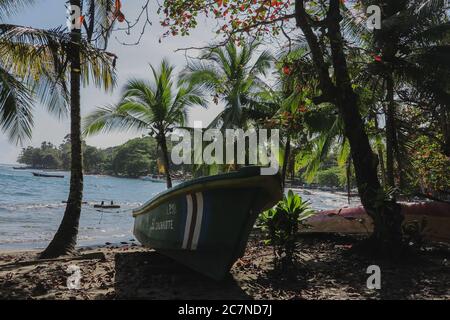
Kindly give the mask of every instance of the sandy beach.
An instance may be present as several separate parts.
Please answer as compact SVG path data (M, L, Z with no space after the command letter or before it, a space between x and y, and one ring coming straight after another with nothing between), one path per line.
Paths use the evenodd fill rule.
M214 281L192 271L153 251L132 243L80 249L78 257L63 257L55 261L36 261L37 251L7 252L0 253L0 299L7 299L165 299L445 299L450 299L449 246L441 244L431 244L419 255L399 264L376 260L353 254L351 249L358 239L339 235L313 235L303 235L299 245L298 263L291 270L282 272L274 269L272 249L262 244L261 240L254 238L250 241L245 254L233 267L228 278L220 282ZM380 265L382 272L382 290L371 290L366 288L366 267L372 264ZM71 265L79 268L81 276L79 289L68 289L67 282L72 273L68 272Z

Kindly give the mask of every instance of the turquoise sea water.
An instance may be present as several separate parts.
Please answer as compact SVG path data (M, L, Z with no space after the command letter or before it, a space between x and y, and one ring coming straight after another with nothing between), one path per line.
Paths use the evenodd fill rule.
M40 172L35 170L15 170L10 166L0 165L0 250L14 248L35 248L44 247L54 234L63 216L65 205L61 202L67 200L69 185L69 172L57 172L64 175L65 179L53 178L34 177L31 172ZM165 189L165 184L133 179L128 179L103 176L85 176L84 201L89 202L83 205L80 222L79 239L79 245L103 244L107 242L113 242L128 241L133 238L132 233L133 221L131 210ZM93 205L102 201L108 203L112 200L121 205L121 209L111 210L102 210L94 209Z
M67 200L69 185L69 172L63 172L65 179L36 177L31 174L39 170L14 170L10 165L0 165L0 250L43 248L52 238L63 216L65 205L61 202ZM115 243L133 240L132 230L133 226L132 209L137 207L165 189L165 184L135 179L118 178L106 176L85 176L84 200L88 203L83 205L80 222L79 237L78 245L101 245L107 242ZM344 195L314 190L297 190L305 199L309 199L314 209L332 209L347 205L347 201ZM93 205L102 202L109 203L112 199L115 204L121 205L121 209L111 210L102 210L94 209Z

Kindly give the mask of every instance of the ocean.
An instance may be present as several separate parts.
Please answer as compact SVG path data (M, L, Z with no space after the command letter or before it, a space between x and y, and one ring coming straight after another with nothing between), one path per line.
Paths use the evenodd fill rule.
M69 180L70 174L66 172L57 172L65 177L64 179L56 178L35 177L31 174L40 170L15 170L9 165L0 165L0 250L19 250L44 248L52 238L57 229L62 218L69 189ZM136 179L121 178L106 176L98 176L86 175L84 182L84 199L87 203L83 205L81 215L78 242L79 246L88 246L134 241L132 210L144 203L165 189L165 183L158 183ZM346 195L316 190L306 190L300 189L296 191L310 201L313 208L319 210L333 209L348 205ZM104 200L106 204L112 201L122 207L120 209L108 210L94 208L94 204L100 204Z

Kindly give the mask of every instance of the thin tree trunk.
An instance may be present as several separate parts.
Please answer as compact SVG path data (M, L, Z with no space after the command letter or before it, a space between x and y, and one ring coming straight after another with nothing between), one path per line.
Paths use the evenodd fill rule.
M377 145L377 150L379 163L380 167L382 184L385 188L387 186L386 173L386 171L384 161L384 153L382 147L378 142ZM375 123L375 128L378 132L379 129L377 115L375 114L373 118Z
M293 183L295 179L295 154L296 150L294 149L293 151L291 148L290 155L290 159L289 166L288 170L290 170L290 174L291 180Z
M384 154L382 148L383 147L379 145L377 148L379 163L380 164L381 178L383 186L386 186L387 184L386 175L386 171L384 163Z
M387 182L390 187L395 187L394 161L394 154L396 137L395 122L395 113L394 90L394 85L392 75L389 75L386 81L387 91L387 105L385 114L386 118L386 166Z
M352 159L353 158L349 157L346 164L346 178L347 196L348 203L350 206L351 196L351 169Z
M83 190L83 167L82 152L81 129L80 98L80 87L81 83L80 68L80 55L81 29L73 29L71 33L71 42L69 50L69 59L71 67L70 78L70 91L71 99L70 103L71 129L71 168L70 189L66 207L62 221L53 239L45 250L41 253L40 258L55 258L59 256L74 253L76 244L81 210ZM70 0L71 5L81 7L80 0Z
M89 25L87 29L87 41L90 42L91 42L94 33L95 23L95 15L96 11L95 6L95 0L90 0L89 9Z
M444 142L443 144L442 151L446 156L450 157L450 118L449 114L450 106L448 105L443 105L442 108L441 125L444 138Z
M396 138L394 146L395 155L396 163L397 163L398 177L399 178L398 185L400 190L404 190L404 189L406 185L405 177L403 167L402 151L400 150L400 146L398 140L398 133L396 129Z
M282 184L283 188L284 188L286 180L287 169L290 155L290 150L291 136L289 132L287 134L287 138L284 156L284 159L282 169Z
M170 162L168 152L166 137L162 133L159 139L161 145L161 149L163 154L163 162L166 178L167 189L168 188L172 188L172 182L170 174Z

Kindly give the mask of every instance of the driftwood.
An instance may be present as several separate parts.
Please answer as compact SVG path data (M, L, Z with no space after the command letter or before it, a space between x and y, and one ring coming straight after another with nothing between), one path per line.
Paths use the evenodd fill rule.
M45 263L51 262L66 261L94 260L96 259L101 260L105 260L106 258L104 253L102 252L95 252L93 253L89 253L78 256L73 256L65 257L50 259L45 259L26 261L20 261L6 264L0 265L0 271L7 270L13 268L26 266Z

